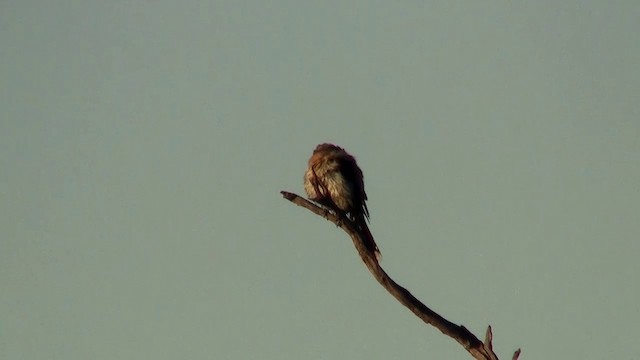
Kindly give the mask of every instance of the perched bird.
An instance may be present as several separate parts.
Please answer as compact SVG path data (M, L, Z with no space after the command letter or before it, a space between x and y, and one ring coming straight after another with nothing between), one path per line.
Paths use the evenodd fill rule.
M355 158L340 147L332 144L324 143L316 147L308 162L308 167L304 176L304 188L309 198L335 211L340 216L346 216L356 224L361 232L365 247L379 260L380 252L368 228L367 223L369 216L368 208L365 202L367 198L364 187L363 173L357 164Z

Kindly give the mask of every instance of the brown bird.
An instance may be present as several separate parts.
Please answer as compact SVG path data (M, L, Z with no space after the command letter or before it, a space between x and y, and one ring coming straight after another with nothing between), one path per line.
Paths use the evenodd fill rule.
M367 198L364 187L363 173L357 164L355 158L342 148L332 144L324 143L316 147L308 162L308 167L304 176L304 188L309 198L335 211L340 216L347 216L350 220L354 221L362 233L365 247L379 260L380 252L368 228L369 211L365 202Z

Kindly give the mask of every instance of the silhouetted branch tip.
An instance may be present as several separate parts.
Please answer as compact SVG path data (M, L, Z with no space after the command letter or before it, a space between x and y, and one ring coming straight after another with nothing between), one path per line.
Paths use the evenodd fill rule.
M281 191L280 193L282 194L284 198L291 201L293 199L298 195L285 191Z
M493 338L492 329L490 325L487 328L485 336L485 340L484 344L489 350L493 350L492 341Z
M512 358L512 360L518 360L519 356L521 353L521 349L517 349L514 354Z

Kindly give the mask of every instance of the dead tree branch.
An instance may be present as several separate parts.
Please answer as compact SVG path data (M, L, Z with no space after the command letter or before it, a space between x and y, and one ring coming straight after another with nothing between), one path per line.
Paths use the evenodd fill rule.
M345 218L341 218L325 208L320 207L314 203L293 193L280 191L284 198L325 218L344 230L351 238L362 260L375 278L385 289L401 303L426 323L433 326L462 345L476 360L498 360L492 346L493 336L491 326L487 328L484 343L462 325L455 324L447 320L425 305L416 298L407 290L395 282L380 266L374 256L368 252L356 225ZM512 360L517 360L520 353L520 348L513 355Z

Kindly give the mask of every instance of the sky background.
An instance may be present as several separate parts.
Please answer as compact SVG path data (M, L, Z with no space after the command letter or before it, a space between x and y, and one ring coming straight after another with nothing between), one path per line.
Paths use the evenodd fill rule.
M496 352L505 360L520 346L523 359L640 359L640 285L640 42L639 1L337 1L33 1L2 1L0 11L0 359L470 359L469 355L455 342L418 320L376 283L359 258L349 238L330 223L280 198L280 189L302 193L302 175L315 144L333 141L356 156L365 176L372 231L384 256L383 266L392 277L437 312L483 337L486 325L493 325Z

